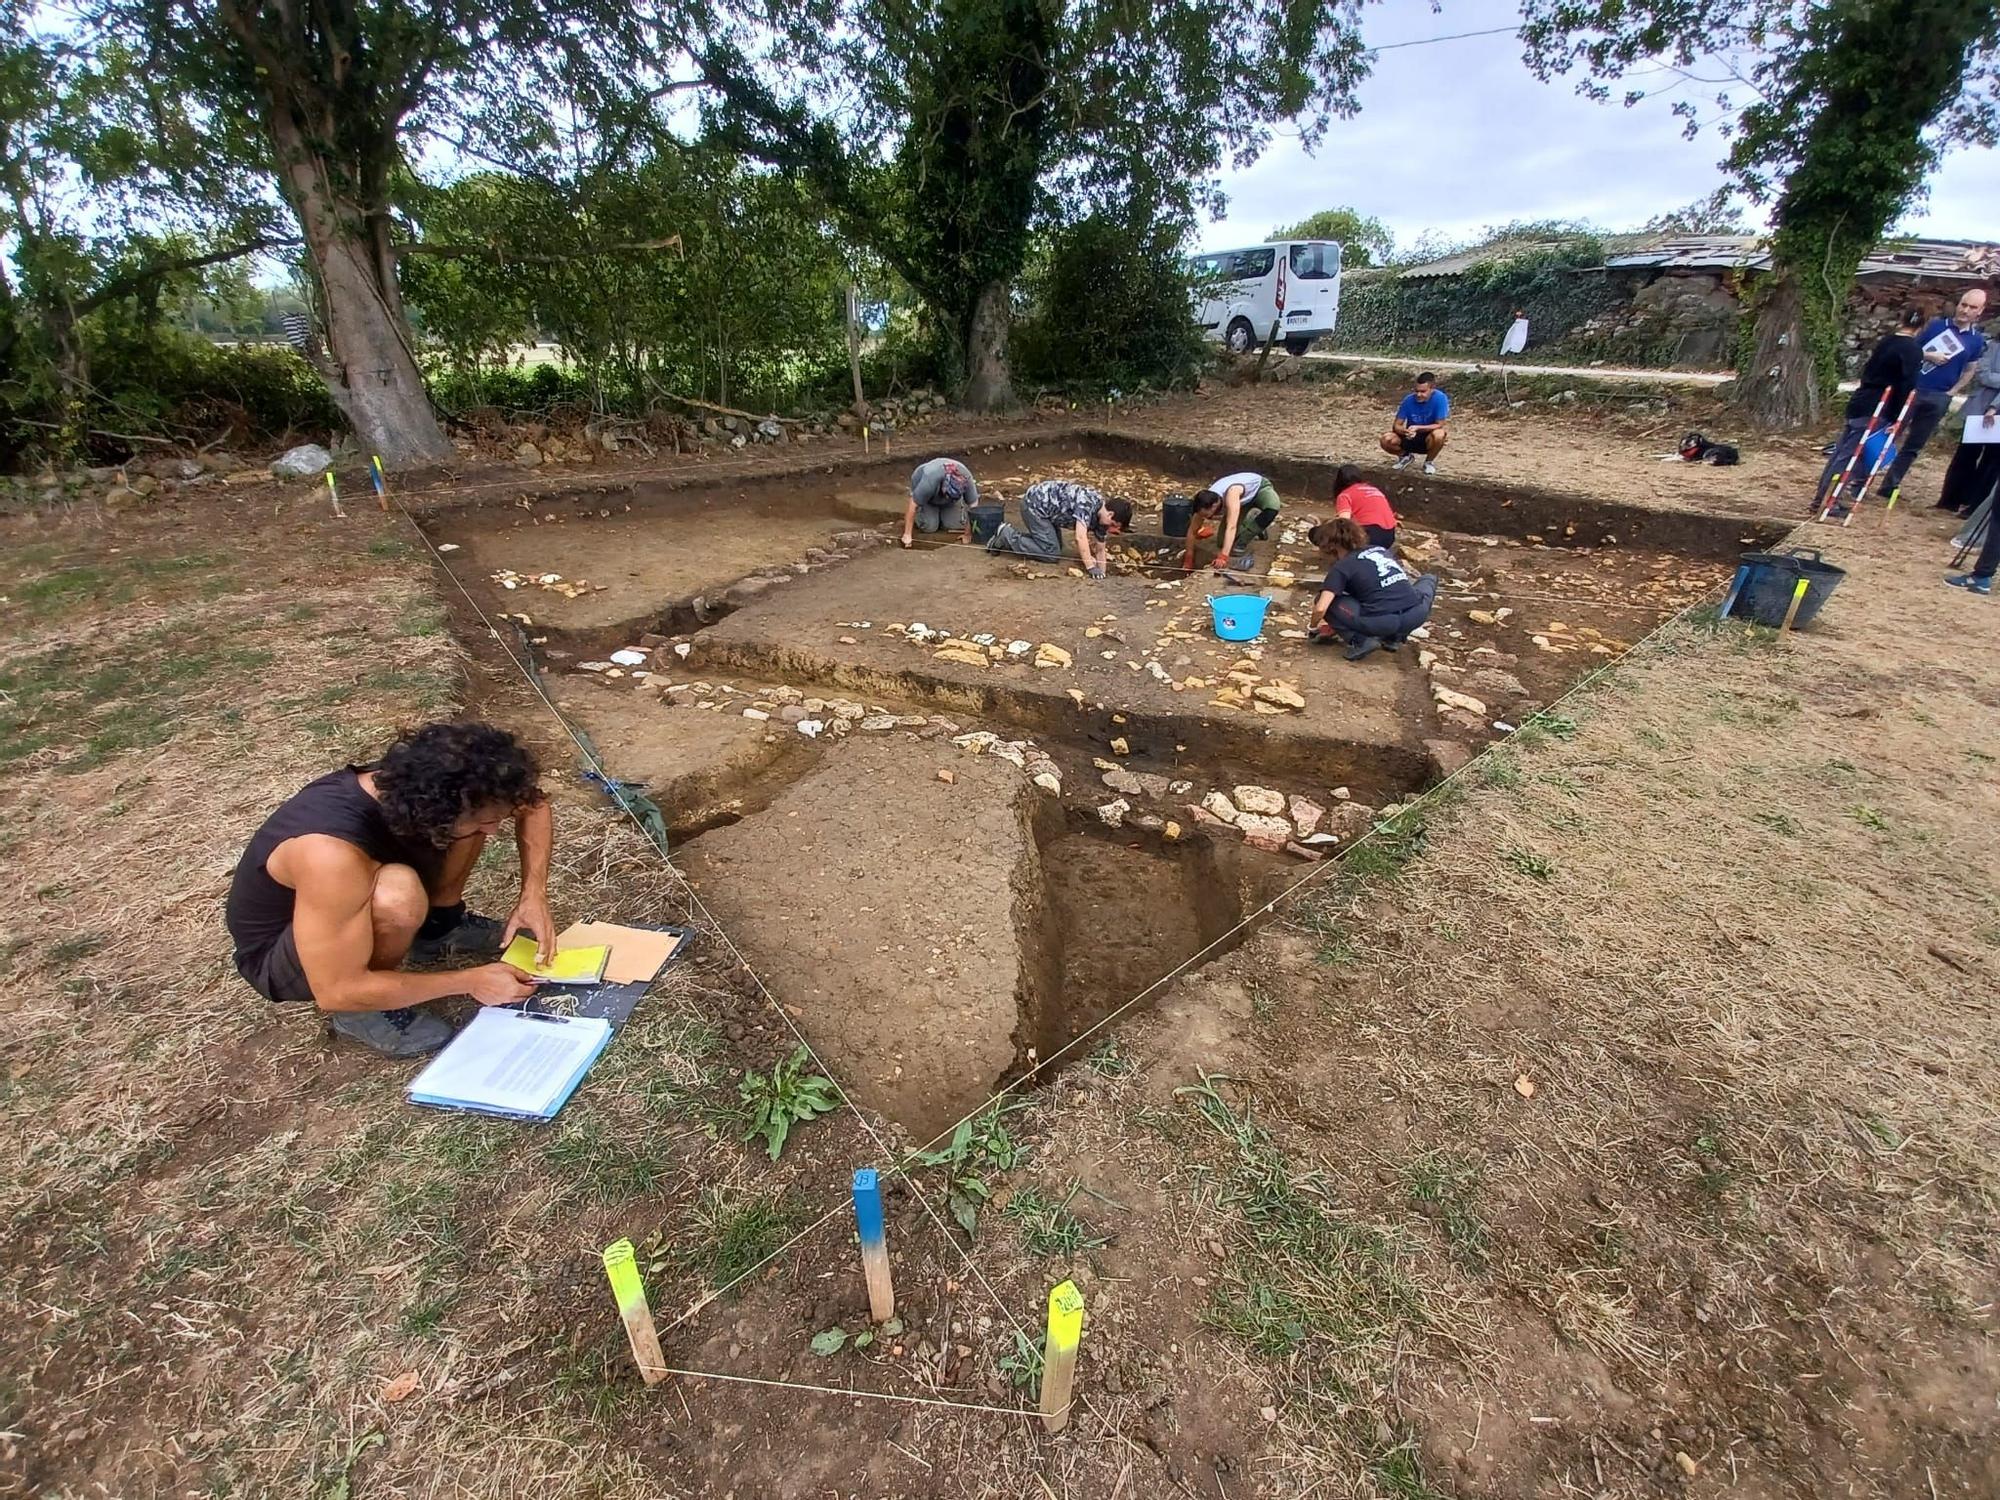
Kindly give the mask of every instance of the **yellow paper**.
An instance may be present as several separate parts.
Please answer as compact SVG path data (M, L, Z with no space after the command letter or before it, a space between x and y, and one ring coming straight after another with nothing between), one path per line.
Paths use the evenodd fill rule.
M609 948L602 946L560 948L552 962L545 966L536 963L537 939L522 933L512 941L501 956L501 961L546 982L580 984L593 983L602 978L609 958Z

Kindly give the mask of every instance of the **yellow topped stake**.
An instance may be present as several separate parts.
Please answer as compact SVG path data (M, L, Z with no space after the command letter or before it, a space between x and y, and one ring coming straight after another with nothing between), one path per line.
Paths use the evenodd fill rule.
M1046 1430L1053 1433L1063 1430L1069 1419L1075 1368L1085 1311L1084 1299L1072 1281L1065 1281L1051 1290L1048 1303L1048 1320L1040 1398L1040 1409Z
M646 1384L652 1385L665 1377L666 1365L636 1262L634 1248L629 1239L621 1239L604 1248L602 1260L619 1312L624 1322L635 1361Z

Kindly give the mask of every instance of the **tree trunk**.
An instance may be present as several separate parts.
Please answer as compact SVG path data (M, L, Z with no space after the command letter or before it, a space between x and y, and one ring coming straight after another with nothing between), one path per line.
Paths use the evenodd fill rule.
M324 295L329 357L319 365L331 396L346 417L365 451L379 457L388 469L410 469L449 461L456 453L438 423L412 349L388 240L386 220L335 190L335 170L313 151L302 130L280 112L272 128L288 198L297 214Z
M965 348L967 375L965 406L974 412L995 412L1016 404L1006 357L1011 319L1010 291L1005 279L987 283L976 296L966 327Z
M1795 269L1787 263L1774 259L1771 277L1757 300L1752 348L1738 371L1737 402L1759 425L1769 429L1794 429L1818 422L1823 409L1814 357L1806 334L1804 301Z

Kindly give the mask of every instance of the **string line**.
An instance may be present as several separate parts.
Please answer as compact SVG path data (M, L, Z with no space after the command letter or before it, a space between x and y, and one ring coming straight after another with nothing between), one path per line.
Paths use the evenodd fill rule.
M957 1251L966 1270L976 1279L1023 1339L1032 1341L1027 1329L989 1281L967 1247L960 1245L905 1166L896 1162L895 1153L858 1106L723 927L622 797L613 797L686 896L749 977L820 1073L831 1083L846 1108L851 1111L892 1174L908 1180L914 1198L948 1246ZM554 702L530 666L521 659L401 501L384 490L432 556L523 676L591 769L608 784L615 778ZM792 1244L839 1211L836 1206L794 1240ZM675 1326L707 1303L703 1302L675 1322Z
M859 1109L682 874L623 800L614 799L752 980L814 1062L828 1078L889 1165L889 1172L908 1181L931 1221L1023 1338L1033 1341L964 1246L958 1245L907 1171L920 1156L1118 1020L1158 990L1206 960L1218 948L1272 914L1311 885L1338 870L1351 852L1386 834L1391 821L1379 822L1337 855L1310 870L1271 899L1034 1065L927 1142L899 1160ZM523 661L400 500L392 495L400 513L589 765L608 781L608 770L554 702L531 667ZM1724 589L1721 583L1659 623L1649 633L1589 673L1526 722L1547 717L1652 643ZM736 1286L803 1241L841 1211L844 1199L733 1278L699 1297L660 1332L672 1332ZM1034 1415L1015 1408L981 1407L934 1398L889 1395L711 1372L671 1370L675 1374L876 1399L955 1406L1013 1416ZM1408 804L1399 818L1437 796L1507 742L1492 741L1474 757Z

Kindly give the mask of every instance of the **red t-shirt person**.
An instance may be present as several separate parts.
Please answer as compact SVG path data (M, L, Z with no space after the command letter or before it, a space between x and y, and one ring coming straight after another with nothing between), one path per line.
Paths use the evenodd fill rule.
M1336 518L1349 516L1367 532L1371 545L1393 546L1396 538L1397 518L1386 495L1377 486L1364 482L1355 482L1340 490L1335 501Z

